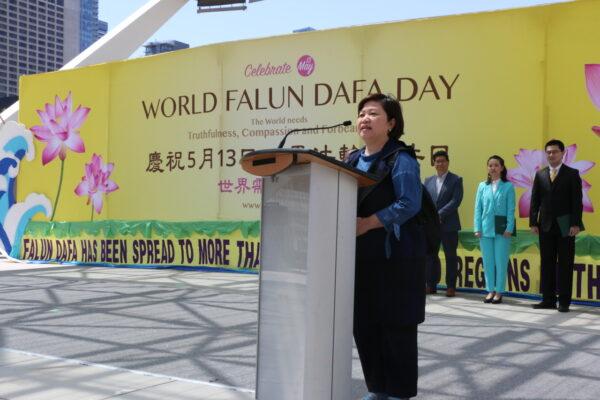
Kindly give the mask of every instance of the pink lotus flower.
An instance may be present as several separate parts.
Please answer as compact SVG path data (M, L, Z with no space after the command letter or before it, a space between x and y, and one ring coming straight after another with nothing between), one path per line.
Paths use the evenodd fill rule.
M75 193L79 196L88 196L87 203L89 205L91 200L93 209L100 215L103 205L103 195L113 192L119 188L117 184L109 178L114 168L114 163L104 163L101 156L94 154L93 155L90 163L86 163L85 168L85 176L82 177L82 180L75 189Z
M585 67L586 85L589 96L595 106L600 110L600 64L586 64ZM600 126L593 126L592 130L596 135L600 136Z
M548 165L544 150L532 150L520 149L519 154L515 155L515 159L519 165L519 167L507 170L508 179L516 186L526 189L519 199L519 217L524 218L529 217L530 210L531 192L536 172L540 169ZM575 143L565 148L565 153L563 159L563 163L579 171L581 177L594 167L595 163L591 161L575 161L577 146ZM592 213L594 211L592 203L588 193L592 185L582 178L583 211Z
M66 157L67 148L75 152L80 153L85 152L85 147L78 130L86 119L90 111L90 108L78 106L76 110L72 111L72 96L70 92L63 102L57 95L54 104L46 103L44 110L36 110L41 120L42 125L34 126L31 129L37 139L47 143L42 155L42 162L44 166L58 156L63 162Z

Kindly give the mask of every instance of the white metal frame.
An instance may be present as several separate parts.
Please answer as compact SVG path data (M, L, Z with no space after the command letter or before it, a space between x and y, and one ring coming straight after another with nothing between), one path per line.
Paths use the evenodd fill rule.
M93 44L62 67L60 70L67 70L94 64L120 60L127 58L140 47L179 10L190 0L149 0L147 3ZM18 100L0 114L1 121L17 120L19 108ZM216 9L212 11L223 11L246 10L246 5L241 8L232 8ZM248 0L249 4L263 0Z
M135 52L141 46L182 7L190 0L149 0L146 4L101 38L62 67L60 70L67 70L89 65L125 59ZM5 110L0 116L4 121L17 120L20 102L16 102Z

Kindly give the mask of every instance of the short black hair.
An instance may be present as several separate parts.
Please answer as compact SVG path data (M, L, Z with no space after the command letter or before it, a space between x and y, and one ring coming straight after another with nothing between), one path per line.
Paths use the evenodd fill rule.
M439 150L432 155L432 159L435 163L436 158L439 157L443 157L447 160L445 161L449 161L449 156L446 150Z
M564 152L565 148L564 143L561 141L556 139L552 139L545 144L544 150L545 150L550 146L556 146L561 150L559 151Z
M404 134L404 122L401 107L399 101L393 96L379 93L375 93L363 98L358 105L358 113L360 113L362 109L367 102L374 101L380 104L386 113L388 121L395 119L395 124L391 131L388 133L388 137L397 140Z

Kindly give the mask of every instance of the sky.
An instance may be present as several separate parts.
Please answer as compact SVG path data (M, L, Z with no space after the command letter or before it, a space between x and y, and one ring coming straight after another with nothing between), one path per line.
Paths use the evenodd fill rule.
M564 2L565 0L330 0L266 0L249 4L246 11L215 12L197 14L197 0L190 0L165 25L149 38L147 42L157 40L176 40L188 43L192 47L216 43L277 35L288 34L297 29L309 26L319 30L358 25L362 25L419 18L522 7L544 4ZM150 0L99 0L99 18L108 22L109 31ZM139 48L131 57L143 56L143 48Z

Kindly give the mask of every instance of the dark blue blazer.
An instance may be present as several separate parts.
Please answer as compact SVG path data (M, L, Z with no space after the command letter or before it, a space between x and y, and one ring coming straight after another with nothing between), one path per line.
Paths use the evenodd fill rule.
M442 230L445 232L459 231L461 227L458 210L463 198L463 188L462 177L452 173L448 172L441 189L439 195L437 195L436 180L437 175L426 178L424 184L436 205L441 221Z

